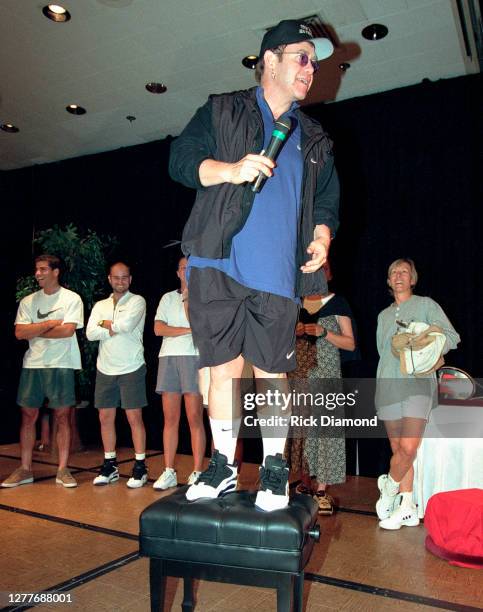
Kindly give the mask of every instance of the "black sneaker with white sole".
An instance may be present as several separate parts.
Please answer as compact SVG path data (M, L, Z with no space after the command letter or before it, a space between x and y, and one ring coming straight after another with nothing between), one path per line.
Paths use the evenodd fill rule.
M133 469L131 478L127 482L127 487L132 488L139 488L146 484L148 480L148 474L146 466L144 461L140 461L136 460Z
M97 486L104 485L117 481L119 478L119 473L116 461L105 459L100 471L97 477L93 479L93 484Z
M264 462L264 465L260 466L260 488L257 494L255 502L255 506L264 511L270 511L282 509L288 506L289 500L289 469L287 461L283 459L282 454L278 453L275 456L271 455L267 455Z
M195 484L191 485L186 492L186 497L190 502L202 498L215 498L220 497L236 490L237 484L237 464L232 465L228 464L227 457L219 452L218 450L214 450L212 457L206 470L202 472Z

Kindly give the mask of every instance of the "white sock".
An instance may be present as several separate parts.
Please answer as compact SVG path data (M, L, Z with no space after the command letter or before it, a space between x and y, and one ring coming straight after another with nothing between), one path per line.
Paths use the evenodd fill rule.
M241 418L227 419L214 419L210 417L209 420L213 438L214 448L227 457L228 462L231 466L234 461L237 439L241 422Z
M111 451L113 452L106 452L104 453L105 459L111 460L115 460L116 458L116 451Z
M286 443L286 437L279 438L267 437L263 437L263 463L265 463L265 460L268 455L275 456L278 452L283 456Z
M400 482L396 482L389 473L388 475L387 482L387 493L390 495L395 495L398 493L399 489Z
M165 471L166 471L170 472L174 474L175 472L174 468L169 467L165 467Z
M138 461L144 461L146 456L145 453L135 453L135 460Z
M265 460L268 455L274 456L279 452L283 457L289 429L289 420L277 422L276 427L260 426L263 443L263 464L265 464ZM276 437L273 437L275 433Z
M413 506L413 492L411 491L409 492L402 492L401 495L402 499L401 500L401 507L408 508L412 508Z

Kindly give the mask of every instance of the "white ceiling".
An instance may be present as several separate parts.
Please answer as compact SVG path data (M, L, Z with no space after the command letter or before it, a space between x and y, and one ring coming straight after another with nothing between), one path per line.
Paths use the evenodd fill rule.
M71 12L72 19L65 23L54 23L43 16L41 10L47 0L0 0L0 123L12 123L21 129L16 135L0 131L0 170L7 170L156 140L179 133L197 107L205 101L208 94L244 88L254 84L254 74L241 65L241 58L251 53L257 54L264 30L284 18L297 18L317 14L335 32L340 44L333 57L324 61L308 101L341 100L417 83L425 77L435 81L479 71L475 48L471 59L466 56L455 0L66 0L62 4ZM385 24L389 29L388 37L380 41L367 41L361 35L362 27L375 22ZM149 81L163 82L169 88L164 95L152 95L144 89ZM72 102L87 108L87 115L70 116L64 108ZM342 61L348 61L352 67L344 73L338 67ZM136 121L128 122L127 115L135 115Z

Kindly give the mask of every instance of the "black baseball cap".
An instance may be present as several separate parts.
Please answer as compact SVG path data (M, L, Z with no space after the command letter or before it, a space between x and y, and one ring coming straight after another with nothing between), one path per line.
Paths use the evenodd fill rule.
M318 60L322 60L327 58L332 55L334 49L330 40L324 37L316 38L313 35L309 24L303 21L295 20L283 20L276 26L268 30L264 35L260 49L259 58L262 59L266 50L275 48L282 45L306 41L311 42L314 46L316 55Z
M334 51L334 47L328 38L314 38L309 24L304 21L299 21L296 19L286 19L266 32L260 48L259 58L262 59L264 54L267 49L273 49L281 45L285 45L306 40L314 45L316 54L319 61L331 56Z

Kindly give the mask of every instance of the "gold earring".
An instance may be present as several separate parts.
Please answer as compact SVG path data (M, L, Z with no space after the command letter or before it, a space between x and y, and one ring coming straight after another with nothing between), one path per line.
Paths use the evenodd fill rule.
M276 74L274 70L272 68L271 74L271 78L274 80L276 78Z

